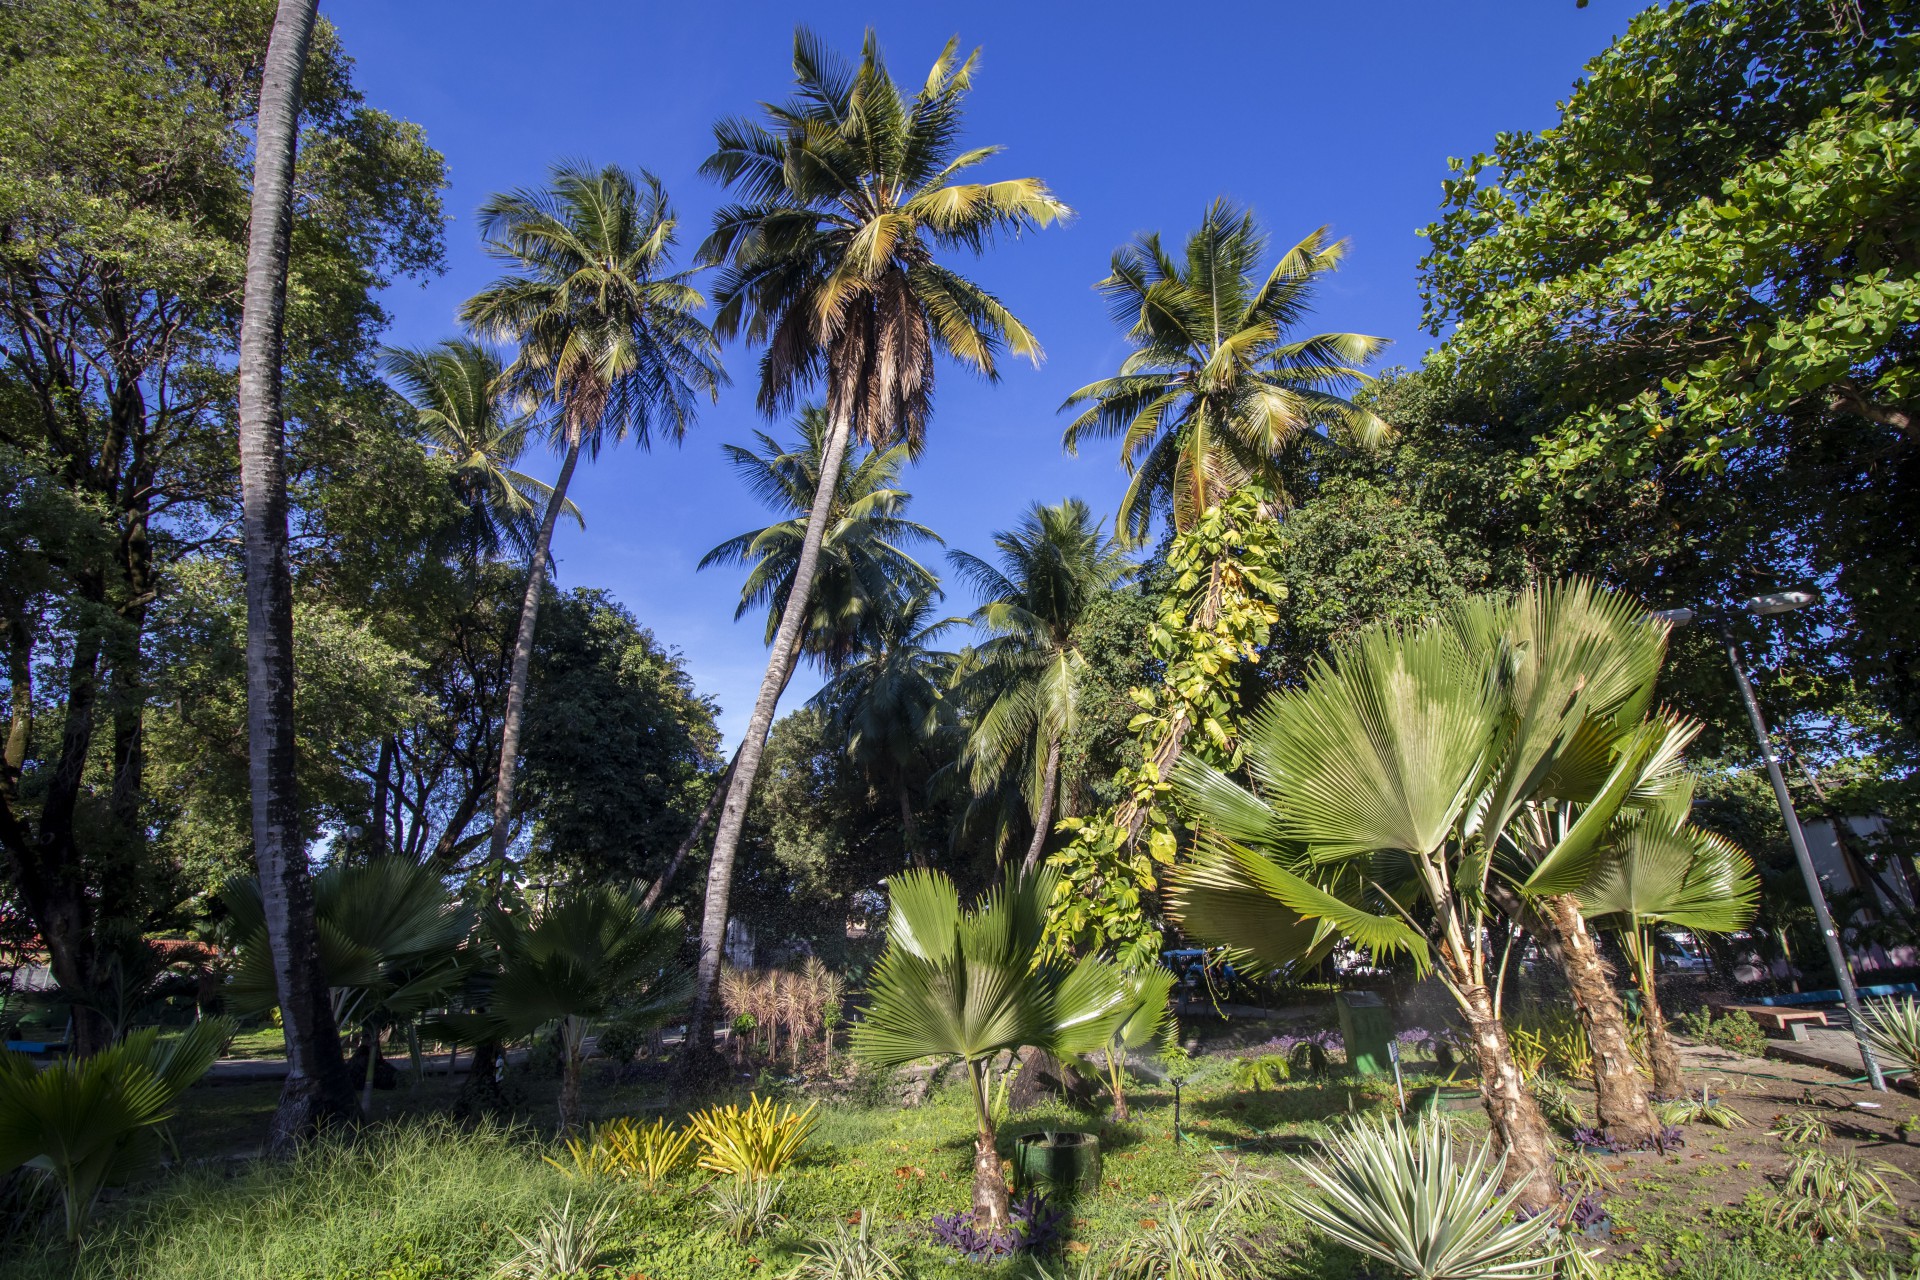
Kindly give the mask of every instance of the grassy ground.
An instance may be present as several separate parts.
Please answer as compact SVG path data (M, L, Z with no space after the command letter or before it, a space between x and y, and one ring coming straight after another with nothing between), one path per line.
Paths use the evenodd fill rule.
M253 1161L279 1090L272 1083L203 1087L191 1092L173 1130L183 1167L105 1207L94 1241L79 1262L26 1235L10 1241L0 1280L44 1280L75 1275L103 1280L460 1280L488 1276L549 1204L613 1199L620 1211L611 1277L668 1280L777 1276L790 1268L804 1233L868 1208L909 1276L1008 1278L1036 1274L1028 1261L978 1267L931 1243L931 1215L963 1209L969 1197L971 1113L962 1093L945 1084L911 1107L880 1097L826 1101L814 1139L785 1177L786 1227L742 1245L725 1238L702 1196L703 1177L689 1170L657 1195L573 1181L547 1162L554 1084L522 1079L519 1122L464 1130L441 1118L455 1085L444 1077L377 1096L376 1125L355 1139L325 1146L288 1165ZM1773 1229L1764 1222L1787 1157L1766 1130L1775 1114L1811 1109L1830 1119L1829 1147L1857 1145L1865 1155L1920 1173L1920 1147L1901 1138L1897 1125L1920 1111L1910 1094L1893 1097L1875 1114L1851 1107L1869 1095L1815 1071L1708 1052L1693 1055L1694 1077L1727 1097L1750 1125L1729 1131L1691 1127L1684 1151L1597 1158L1588 1170L1617 1184L1604 1195L1614 1220L1607 1275L1615 1280L1744 1280L1845 1275L1845 1264L1907 1258L1920 1222L1920 1184L1895 1182L1905 1216L1876 1244L1814 1246L1805 1234ZM1172 1095L1149 1086L1134 1093L1132 1121L1117 1125L1057 1108L1011 1117L1002 1138L1055 1121L1099 1131L1105 1158L1100 1189L1068 1206L1064 1256L1050 1265L1108 1258L1123 1241L1152 1230L1223 1154L1298 1185L1290 1157L1341 1116L1390 1110L1392 1088L1333 1079L1247 1093L1233 1089L1226 1058L1212 1057L1184 1093L1189 1142L1174 1141ZM1366 1274L1355 1258L1320 1247L1288 1211L1259 1212L1242 1224L1271 1276L1341 1279ZM619 1083L597 1070L583 1098L591 1115L680 1113L685 1102L656 1085ZM1478 1111L1456 1113L1467 1132L1484 1128Z

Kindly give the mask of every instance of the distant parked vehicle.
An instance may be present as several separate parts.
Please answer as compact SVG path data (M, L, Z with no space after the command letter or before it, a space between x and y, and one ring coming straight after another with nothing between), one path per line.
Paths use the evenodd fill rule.
M1655 950L1657 969L1667 972L1704 973L1710 968L1710 959L1690 934L1663 933L1656 936Z

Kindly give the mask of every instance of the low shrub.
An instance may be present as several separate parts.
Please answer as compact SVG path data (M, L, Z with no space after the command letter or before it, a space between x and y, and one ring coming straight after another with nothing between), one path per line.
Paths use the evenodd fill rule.
M1690 1037L1703 1043L1751 1057L1764 1057L1767 1041L1765 1030L1747 1013L1735 1009L1717 1017L1710 1009L1702 1008L1685 1015L1682 1020L1683 1031Z
M688 1123L701 1148L698 1166L711 1171L755 1180L774 1177L792 1161L817 1122L814 1104L799 1112L754 1095L745 1109L732 1105L713 1107L693 1115Z

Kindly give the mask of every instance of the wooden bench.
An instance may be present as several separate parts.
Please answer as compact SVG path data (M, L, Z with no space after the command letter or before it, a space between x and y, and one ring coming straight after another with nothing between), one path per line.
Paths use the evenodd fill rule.
M1828 1026L1827 1013L1818 1009L1732 1004L1714 1004L1714 1008L1722 1013L1741 1012L1750 1016L1764 1028L1788 1032L1793 1040L1804 1042L1807 1038L1806 1025Z

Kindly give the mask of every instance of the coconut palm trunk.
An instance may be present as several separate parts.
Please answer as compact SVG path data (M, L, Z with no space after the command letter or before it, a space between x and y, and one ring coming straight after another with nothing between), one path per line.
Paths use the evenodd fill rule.
M249 765L255 853L287 1046L289 1071L270 1135L270 1147L282 1151L328 1119L349 1113L354 1101L326 988L321 978L296 779L292 591L285 468L281 369L292 219L292 194L301 82L317 18L317 0L280 0L268 45L261 91L238 363L239 435L245 557Z
M733 867L750 797L777 705L797 658L830 507L849 442L850 428L844 409L835 408L823 451L820 473L790 591L784 607L763 681L727 788L709 868L694 991L682 1061L682 1072L696 1075L710 1070L719 1057L712 1047L712 1007L721 964Z
M503 719L500 758L493 809L493 823L490 839L490 859L496 867L503 866L511 836L511 820L517 761L537 622L552 539L582 447L582 435L577 428L570 432L562 467L554 484L531 552L527 586L520 614Z
M1056 807L1061 747L1059 738L1055 736L1049 739L1043 773L1043 791L1039 801L1039 807L1034 816L1035 829L1022 868L1030 874L1039 864L1046 841L1053 825L1053 815Z

